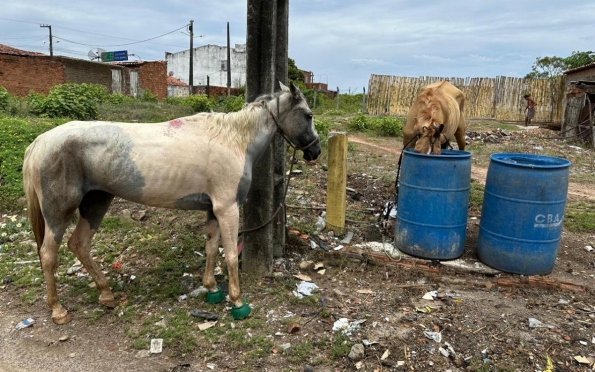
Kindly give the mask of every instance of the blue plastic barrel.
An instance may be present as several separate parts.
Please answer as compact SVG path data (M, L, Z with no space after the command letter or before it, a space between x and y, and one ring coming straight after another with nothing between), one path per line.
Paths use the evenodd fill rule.
M419 257L428 259L445 260L457 258L463 253L466 234L471 172L471 153L458 150L442 150L440 155L416 153L410 148L404 150L400 174L395 233L395 245L400 251Z
M511 273L527 275L540 275L550 273L553 269L561 236L564 213L567 195L570 162L565 159L540 155L511 153L491 154L486 181L478 241L477 255L481 261L494 268Z

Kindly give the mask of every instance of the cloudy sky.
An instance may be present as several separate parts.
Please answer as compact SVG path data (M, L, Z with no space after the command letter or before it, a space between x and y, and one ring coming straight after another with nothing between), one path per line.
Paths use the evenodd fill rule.
M340 88L341 92L361 92L367 86L371 73L401 76L484 77L504 76L521 77L530 71L537 56L568 56L574 51L595 51L594 2L587 1L533 0L516 1L510 0L425 0L291 0L289 22L289 55L300 69L314 71L314 81L328 83L330 89ZM194 19L195 47L207 44L226 46L226 23L230 22L231 44L244 44L246 39L246 1L236 0L123 0L8 0L3 3L0 15L0 43L27 50L48 52L48 30L39 24L51 24L54 38L54 53L84 59L91 49L128 50L131 60L163 60L165 52L176 52L188 49L187 23Z

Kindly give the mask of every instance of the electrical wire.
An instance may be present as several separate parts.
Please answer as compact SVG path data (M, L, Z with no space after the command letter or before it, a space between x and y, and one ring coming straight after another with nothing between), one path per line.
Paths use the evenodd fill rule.
M71 43L84 46L97 47L115 47L124 46L142 43L150 41L167 35L171 34L187 27L187 25L186 25L174 30L161 35L144 40L139 41L135 42L120 44L107 45L89 44L82 43L70 40L57 36L52 36L55 38Z

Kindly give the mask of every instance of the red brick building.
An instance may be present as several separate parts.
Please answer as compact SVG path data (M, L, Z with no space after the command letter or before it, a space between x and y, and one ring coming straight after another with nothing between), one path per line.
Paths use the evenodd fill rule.
M60 56L51 57L45 54L21 50L0 44L0 85L7 89L10 94L20 96L25 96L31 91L47 94L53 86L65 83L88 83L101 84L111 93L119 93L136 96L145 90L155 93L160 101L167 95L167 66L165 61L137 62L103 63L83 60Z

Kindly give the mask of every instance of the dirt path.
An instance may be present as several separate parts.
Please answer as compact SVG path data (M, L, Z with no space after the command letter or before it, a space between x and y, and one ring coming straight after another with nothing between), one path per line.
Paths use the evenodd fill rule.
M393 154L397 157L400 156L402 147L398 141L394 141L394 146L375 144L358 137L350 135L347 141L368 146ZM586 198L595 200L595 189L591 189L579 183L569 182L568 192L568 196L572 198ZM474 165L472 165L471 174L471 178L485 186L487 173L487 168Z

